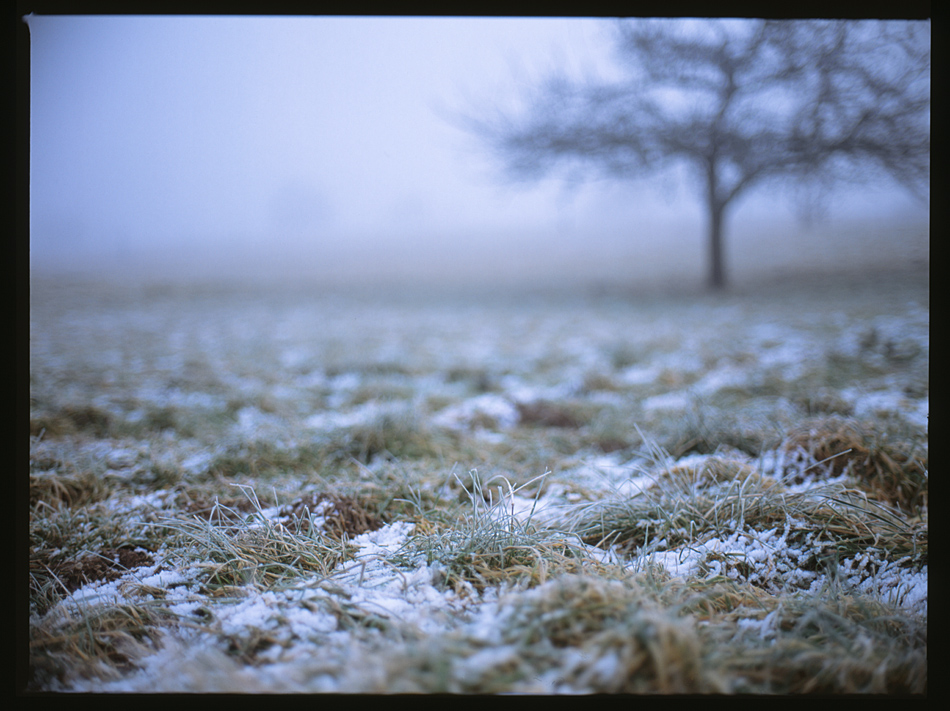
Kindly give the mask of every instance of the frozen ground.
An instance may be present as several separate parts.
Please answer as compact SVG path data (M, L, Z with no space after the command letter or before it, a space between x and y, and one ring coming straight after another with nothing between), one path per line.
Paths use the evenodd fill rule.
M634 690L641 657L597 618L602 606L649 644L653 634L692 650L719 643L745 649L778 648L812 600L852 596L926 625L927 608L926 517L926 496L893 501L858 474L886 440L921 463L925 487L930 315L926 282L905 280L867 285L779 287L719 298L513 294L432 296L287 290L241 292L175 287L136 289L35 282L31 315L31 574L47 582L32 604L34 689L64 691L400 692L409 691L579 693ZM639 587L646 575L676 590L730 584L749 598L726 613L678 616ZM338 539L318 538L329 513L326 503L300 510L312 526L305 539L285 507L317 493L354 497L376 524ZM779 518L705 509L692 528L664 520L665 506L639 509L672 493L686 501L786 502ZM701 668L702 674L656 672L644 690L752 691L767 689L734 670ZM284 545L339 545L339 555L320 571L290 562L271 576L266 547L247 554L254 530ZM69 584L62 578L70 562L124 545L139 550L143 563ZM888 524L861 545L836 543L833 563L826 556L837 525L817 526L811 516L823 506L827 516L877 516ZM530 562L462 565L456 551L491 536L507 536L506 550L543 550ZM864 464L841 450L820 454L815 433L828 423L874 433ZM120 609L139 620L134 634L126 621L78 654L60 646L84 621ZM592 535L591 512L603 520L619 510L638 512L611 541ZM218 585L213 574L244 555L244 577ZM899 549L887 536L897 528L914 546ZM55 534L70 521L91 530ZM224 505L234 514L225 524L213 516ZM106 540L103 520L118 527ZM855 508L855 492L872 500ZM239 541L221 558L225 540Z

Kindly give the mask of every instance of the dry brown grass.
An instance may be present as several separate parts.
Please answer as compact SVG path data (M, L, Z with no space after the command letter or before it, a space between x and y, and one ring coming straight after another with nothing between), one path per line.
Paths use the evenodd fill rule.
M84 607L81 603L72 612L49 618L42 624L31 629L30 654L31 687L47 688L58 683L68 683L71 679L84 677L117 678L133 669L138 658L154 650L163 627L175 618L159 604L143 604L89 605Z
M178 533L186 544L180 554L202 562L207 589L212 590L246 585L263 588L275 587L284 581L306 575L326 575L349 554L345 541L335 540L316 527L292 531L282 524L263 515L261 505L252 489L246 488L247 496L254 504L254 514L249 515L221 506L207 519L171 519L164 522L164 527Z
M928 455L926 447L903 433L891 434L880 426L841 416L828 416L805 420L791 431L783 444L784 451L793 455L803 453L816 461L829 460L828 466L835 475L847 472L857 480L859 486L872 496L908 512L915 513L927 508L928 490Z

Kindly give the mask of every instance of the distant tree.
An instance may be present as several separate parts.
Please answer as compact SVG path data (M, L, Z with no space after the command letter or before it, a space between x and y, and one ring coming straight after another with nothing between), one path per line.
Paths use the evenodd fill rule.
M812 195L823 194L837 183L889 177L926 200L929 193L930 147L930 22L901 21L628 20L616 27L616 57L622 79L576 81L556 72L530 91L518 110L464 116L461 121L500 159L511 178L534 180L553 174L578 179L594 174L623 178L642 178L682 163L694 177L708 215L708 286L715 291L727 285L723 253L723 222L738 197L771 180L818 188Z

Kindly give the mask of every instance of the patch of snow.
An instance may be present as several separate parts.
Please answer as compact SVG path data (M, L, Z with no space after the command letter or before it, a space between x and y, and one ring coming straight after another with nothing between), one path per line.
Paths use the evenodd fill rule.
M116 513L128 513L138 509L153 510L159 510L172 506L177 496L176 492L171 490L157 490L145 494L135 495L124 499L114 498L107 501L106 505Z
M281 352L279 358L281 364L284 368L293 369L305 364L309 362L313 356L309 349L301 347L296 348L289 348Z
M397 551L403 546L414 529L416 524L403 521L397 521L373 531L366 532L352 539L351 543L360 548L363 555L383 555Z
M628 385L650 385L658 382L663 370L660 366L631 366L620 372L618 377L620 381Z
M884 417L895 414L922 428L927 428L929 420L929 398L916 401L909 398L899 390L885 390L856 394L850 390L853 399L855 415L860 418Z
M534 383L528 383L523 378L513 375L506 375L501 381L501 385L508 400L520 404L528 404L545 400L556 400L570 397L582 388L583 378L579 375L575 377L563 376L556 385L545 386Z
M201 451L191 455L182 461L180 465L187 473L195 475L202 474L207 471L215 459L215 455L209 451Z
M442 410L434 416L432 421L436 426L454 429L464 429L468 428L481 429L488 427L499 429L509 429L517 425L520 418L519 412L509 399L493 393L487 393L463 401Z
M192 583L192 578L181 570L171 569L165 569L157 570L162 564L151 566L151 575L136 575L137 580L140 584L164 589L174 587L180 585L186 585Z
M687 411L692 405L693 399L688 392L682 391L675 391L649 397L642 402L642 407L644 411L648 413L660 411L679 412Z
M344 429L370 424L381 417L403 417L408 415L409 409L405 403L385 403L377 401L369 401L349 411L341 412L333 409L316 413L305 419L303 424L306 428L328 431Z
M131 449L113 449L106 457L106 463L109 468L114 469L125 469L133 467L138 459L139 453Z
M585 459L581 466L565 472L563 476L586 487L609 491L615 496L632 496L650 487L654 481L651 476L639 473L644 471L643 462L639 459L624 459L618 452Z
M708 396L724 389L743 389L749 387L758 376L749 368L729 365L708 372L692 386L693 391L702 396Z
M252 596L242 600L236 604L224 606L216 609L215 616L224 634L237 637L249 636L256 630L276 629L280 623L280 597L278 593L271 591L265 591L255 596Z

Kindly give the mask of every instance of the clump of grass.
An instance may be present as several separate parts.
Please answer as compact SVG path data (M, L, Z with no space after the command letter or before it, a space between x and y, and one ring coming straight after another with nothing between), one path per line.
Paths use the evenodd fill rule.
M591 420L591 407L578 403L542 401L517 404L521 424L526 426L537 427L568 428L577 429Z
M144 415L139 424L145 431L160 432L167 430L178 430L180 435L185 436L191 436L195 433L187 428L180 428L179 425L181 418L178 408L170 406L151 406L146 408Z
M592 419L587 429L586 441L592 446L605 453L609 453L641 446L643 442L641 435L636 428L631 426L631 422L636 421L638 413L633 408L613 406L603 408Z
M412 387L404 383L396 383L385 380L377 380L362 383L349 393L347 404L351 406L355 406L375 401L385 401L389 402L400 401L410 401L415 393Z
M778 482L761 476L752 465L740 458L731 458L722 454L704 459L698 463L675 464L663 467L656 474L654 480L659 487L666 484L665 479L678 488L687 488L692 490L698 488L714 488L720 485L729 485L741 481L743 485L752 484L752 488L766 490L781 486Z
M790 394L791 401L803 409L808 416L832 415L851 416L855 409L852 403L840 395L836 390L822 387L817 388L804 386Z
M327 377L335 377L349 373L354 373L364 376L409 376L414 374L412 368L405 364L393 361L374 361L354 362L348 359L345 364L331 364L326 366L325 370Z
M248 516L229 508L220 506L207 519L171 520L163 525L176 532L186 541L185 556L205 566L206 587L212 592L250 585L265 588L272 588L287 580L305 575L328 575L335 566L349 555L347 543L328 536L318 526L309 526L304 530L293 531L266 516L252 488L238 484L254 505L254 513Z
M454 452L458 445L457 437L454 432L430 429L415 412L407 411L383 411L368 422L332 432L321 448L321 453L329 464L353 460L366 465L376 457L383 457L387 459L418 459L433 458L442 459Z
M825 530L834 538L836 555L841 557L856 554L869 549L874 549L886 552L887 556L895 560L906 559L916 565L927 564L929 547L927 516L910 518L904 513L868 497L864 492L846 489L837 494L821 495L825 506L819 507L812 515L816 528L825 521Z
M511 597L511 604L506 611L503 639L526 645L533 645L546 642L558 648L578 647L592 635L602 631L621 621L628 613L628 603L636 596L631 594L631 585L626 581L581 575L565 575L543 585L530 593Z
M536 649L553 648L580 652L559 656L558 682L577 690L588 690L606 693L705 693L726 691L726 687L719 679L712 657L704 648L694 620L658 602L654 587L657 583L648 573L633 578L611 579L587 575L564 575L512 600L503 613L502 633L504 642L517 644L521 654L530 659Z
M715 657L703 648L693 620L658 602L649 573L633 577L618 567L608 571L562 572L531 588L510 587L479 623L420 641L413 640L385 654L374 651L371 666L376 672L347 680L347 691L408 693L601 692L679 693L724 691L705 656Z
M30 687L47 690L57 683L66 683L72 678L118 678L133 669L137 658L155 649L162 625L173 619L174 615L153 602L83 605L47 619L40 625L31 627L29 662L30 666Z
M569 517L569 529L576 533L587 543L607 547L615 545L630 551L661 541L669 548L694 540L700 535L709 531L718 531L736 520L771 518L784 521L784 509L775 511L771 516L766 514L769 500L779 506L782 499L775 483L761 476L745 462L720 457L711 457L696 465L666 466L653 473L653 485L633 496L608 497L576 508Z
M845 591L831 578L822 589L803 595L783 593L771 594L757 588L720 577L708 579L673 579L642 575L636 578L649 603L658 603L662 609L693 620L702 643L704 672L719 690L734 693L780 694L801 693L900 693L917 694L926 692L926 621L892 607L878 599L856 591Z
M652 590L652 594L664 608L677 610L679 614L691 616L705 625L720 622L730 615L748 614L750 609L758 613L768 608L769 601L775 598L758 587L743 584L739 581L721 576L714 576L706 578L671 579L667 573L657 574L655 566L648 568L648 575L639 577L641 581Z
M330 462L325 444L315 442L306 442L290 446L282 446L277 443L261 440L233 443L224 449L208 466L207 475L213 478L220 477L230 478L236 475L249 475L256 479L266 476L270 477L289 472L305 475L320 470Z
M912 521L902 514L855 492L838 487L822 487L799 493L787 493L777 481L761 475L748 463L712 456L697 465L665 467L654 473L653 485L632 496L609 497L580 507L569 517L568 528L588 543L605 547L616 546L629 553L668 550L684 545L697 545L714 537L719 539L755 531L783 530L784 545L796 547L796 567L811 571L837 560L873 548L896 558L909 558L915 566L927 563L927 522ZM741 577L751 580L759 575L754 565L725 561ZM764 577L759 584L771 584Z
M865 693L888 694L925 694L927 690L927 646L926 621L903 614L877 600L864 596L829 590L806 598L786 596L775 599L757 613L747 609L736 613L741 617L760 620L758 624L740 627L727 623L706 627L711 642L728 651L721 658L734 680L734 691L744 693L789 694L832 694Z
M672 579L652 570L634 575L617 576L563 575L527 591L512 591L499 601L496 644L508 654L498 654L496 664L483 667L477 689L490 685L501 674L508 685L498 690L538 690L530 681L544 675L547 689L615 693L926 693L926 622L903 614L872 598L828 590L804 597L773 595L724 579ZM457 690L460 662L443 670L443 687Z
M836 389L842 389L848 387L856 382L867 382L886 374L886 369L880 364L873 363L865 354L853 355L837 351L831 351L825 354L824 361L820 367L810 375L809 380L816 386L824 386Z
M174 432L179 438L199 438L209 442L218 439L235 423L237 408L230 405L217 407L187 407L171 404L137 403L139 416L137 419L127 419L118 421L114 428L114 436L147 437L166 432Z
M461 366L456 366L448 369L444 375L446 382L451 383L461 382L466 384L471 392L481 394L497 390L498 386L496 382L496 377L490 372L484 368Z
M365 512L369 520L376 520L386 523L399 518L414 518L424 511L430 514L443 510L451 495L449 483L453 476L451 471L445 476L435 476L432 471L439 468L430 460L387 460L375 463L372 468L351 460L349 467L340 467L318 474L311 475L305 488L316 487L337 497L345 497L356 501L360 509Z
M926 443L906 432L886 431L872 424L840 416L828 416L806 420L790 432L782 446L787 454L819 461L838 455L829 464L835 476L847 472L857 480L860 487L876 498L907 511L916 512L927 507L928 481L927 470L928 456Z
M109 436L114 420L112 414L107 411L92 405L67 404L51 412L44 414L37 414L31 417L30 425L31 435L36 436L45 431L49 436L59 436L80 433L88 433L99 438Z
M606 354L611 366L616 370L621 370L642 361L648 354L645 347L626 342L620 342L606 349Z
M565 428L544 428L516 427L506 433L503 441L495 442L479 442L479 448L470 451L471 456L467 459L455 460L475 463L482 468L525 476L538 471L556 471L566 458L572 458L590 445L590 437L583 429Z
M611 374L596 371L592 371L585 374L583 380L580 391L586 395L597 392L618 392L623 389L623 385L614 378Z
M686 416L677 418L673 423L659 423L663 446L674 458L690 453L711 454L724 447L731 447L753 456L779 446L782 440L782 435L787 427L786 414L777 409L768 401L749 401L748 397L740 398L741 402L729 402L725 396L719 396L716 402L699 402L687 411Z
M112 486L102 477L90 471L64 472L53 470L30 473L30 504L32 510L42 504L56 508L63 506L68 507L78 507L105 500L112 494Z
M538 477L516 489L503 477L498 476L482 484L477 472L473 470L471 487L464 488L471 503L471 511L450 525L421 526L423 533L411 538L407 550L400 556L405 564L421 556L428 565L440 565L445 583L454 586L469 584L479 589L504 583L535 585L542 583L554 573L568 571L578 572L589 565L594 566L576 538L538 526L532 522L533 510L522 520L514 513L512 499L516 493L543 477ZM503 482L493 492L490 487L493 480ZM488 502L481 496L484 489L490 492Z

